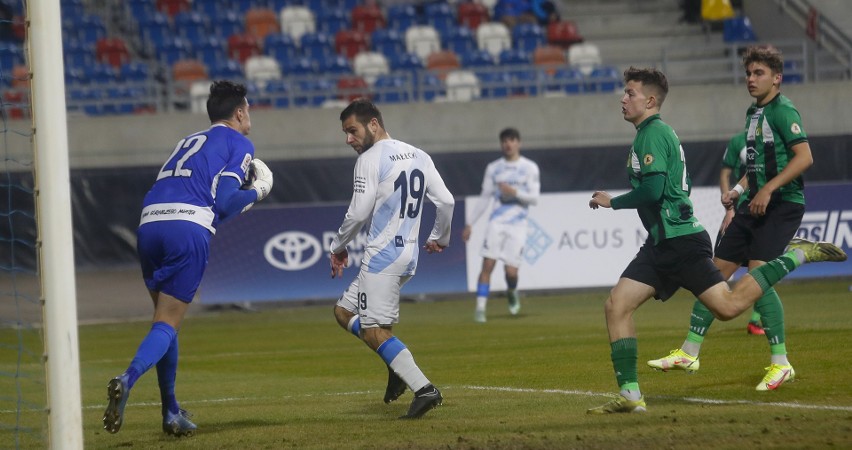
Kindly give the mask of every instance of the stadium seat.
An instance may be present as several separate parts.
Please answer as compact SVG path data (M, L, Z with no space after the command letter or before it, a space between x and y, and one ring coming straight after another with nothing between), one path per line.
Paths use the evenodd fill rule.
M512 36L513 48L531 52L545 43L545 32L543 28L537 24L525 23L519 23L512 30Z
M340 30L335 36L334 44L336 53L351 59L360 52L366 51L369 49L369 45L367 35L357 30Z
M103 85L111 84L119 81L118 73L112 65L96 63L83 68L83 74L90 84Z
M209 21L206 15L196 11L185 11L179 13L173 18L174 26L176 33L193 43L196 43L201 41L210 34Z
M105 38L107 35L106 28L100 16L93 14L87 14L75 21L78 29L77 35L80 40L84 42L94 44L100 39Z
M446 94L446 90L440 79L430 72L423 72L416 80L416 90L415 94L417 98L426 101L432 101L438 98L444 97Z
M268 0L225 0L230 3L232 9L233 9L240 14L244 15L251 9L257 7L262 7L266 8L268 5Z
M213 66L208 67L208 72L211 79L240 79L244 78L243 68L239 61L229 59L220 62Z
M439 79L444 79L448 73L461 67L461 65L457 55L453 52L448 50L441 50L432 53L427 57L426 64L426 68L437 75Z
M282 78L282 72L279 63L272 56L259 55L248 57L245 63L244 71L247 79L256 84L259 89L263 90L269 81Z
M198 12L212 19L218 17L222 13L230 9L230 2L219 0L193 0L191 4L193 10ZM134 1L141 1L139 0L131 0ZM140 0L143 1L150 1L148 0Z
M481 94L480 89L479 80L474 72L467 70L458 70L448 73L445 80L446 90L446 100L456 102L467 102L479 98Z
M458 24L475 31L481 23L485 23L489 21L489 10L484 4L476 1L465 1L459 3L457 9Z
M370 93L368 83L362 78L358 76L345 76L338 79L337 83L338 97L346 102L350 102L360 97L369 97Z
M560 66L567 65L568 60L563 49L559 47L550 45L545 45L535 49L532 56L533 64L542 67L548 75L553 75Z
M23 119L29 116L28 111L29 100L28 89L7 89L3 91L2 98L4 107L2 113L2 117L5 119Z
M586 78L586 90L590 92L614 92L620 88L622 83L622 78L617 68L610 66L600 66L594 68Z
M534 96L538 95L539 87L542 83L542 74L538 70L526 68L527 69L520 68L518 69L509 71L509 74L512 80L512 87L511 94L517 96Z
M316 25L314 13L305 6L288 6L280 10L280 22L282 32L291 36L296 43L301 43L302 36L309 33L314 33L316 30Z
M439 36L435 28L429 25L411 26L405 33L406 52L415 54L422 60L426 59L430 53L441 49Z
M99 116L103 114L103 106L101 102L103 95L103 90L99 88L94 88L81 87L69 89L68 93L70 99L69 104L69 110L75 109L83 111L86 115Z
M316 107L320 106L328 100L330 94L336 92L336 84L327 79L321 78L311 78L297 81L297 89L295 89L294 104L297 106L312 106Z
M520 49L506 49L501 52L498 59L499 65L528 65L532 63L530 53Z
M574 22L565 20L557 22L553 22L547 25L547 41L549 44L559 46L563 48L568 48L573 45L584 41L584 38L580 34Z
M290 104L290 100L289 96L290 90L289 83L285 80L280 79L276 80L270 80L265 87L265 92L270 98L271 105L277 108L287 108Z
M510 88L512 81L510 74L501 70L493 70L489 71L483 71L477 72L481 88L481 98L504 98L509 96L510 92Z
M246 32L255 36L261 43L265 37L270 34L279 33L280 27L278 16L273 10L264 8L251 8L245 14L245 22Z
M436 29L439 34L444 34L450 29L455 27L457 23L452 7L447 2L436 2L432 3L427 3L424 9L424 13L426 24L430 25Z
M150 67L145 63L137 61L132 61L122 65L119 70L119 78L125 82L144 82L149 80L151 75Z
M241 63L244 63L249 57L261 54L259 43L255 36L247 33L233 35L228 38L228 57Z
M480 25L476 31L477 44L479 49L488 51L495 58L499 56L500 52L511 47L511 42L510 33L507 27L503 23L497 22L488 22Z
M219 64L219 63L228 59L227 41L216 35L211 34L202 40L195 43L195 48L196 56L209 67Z
M191 113L207 113L206 105L209 94L212 81L206 80L202 81L197 81L191 84L189 92L190 104Z
M316 60L317 66L317 70L322 74L335 76L351 74L354 73L348 59L346 57L338 55L330 55L325 57L321 57Z
M375 51L383 54L389 58L393 55L404 53L406 49L405 43L402 36L395 30L391 29L380 29L373 32L370 39L372 48Z
M496 63L495 58L488 52L484 50L476 50L462 55L462 63L465 68L473 69L494 67Z
M373 85L373 101L380 103L395 103L408 102L411 97L410 93L411 89L410 80L412 78L401 75L395 75L387 74L378 76Z
M191 4L190 0L156 0L156 6L157 10L172 17L173 17L182 12L186 12L191 10Z
M424 68L422 60L416 55L412 53L404 52L403 53L393 54L388 58L392 71L399 71L403 70L412 71L417 71Z
M244 22L242 16L231 10L223 11L217 16L211 18L212 26L212 30L220 37L226 40L232 36L242 34L244 33Z
M329 36L323 33L306 33L301 38L301 44L302 54L315 60L319 60L335 54L333 43Z
M313 60L308 57L301 56L283 61L279 61L283 75L288 76L298 76L296 77L314 75L317 71Z
M353 62L353 69L355 74L360 76L365 79L368 83L372 85L380 75L388 74L390 72L388 59L382 54L378 52L361 52L354 57Z
M189 59L193 54L192 44L187 40L178 36L172 36L174 37L167 38L158 46L154 49L157 60L167 66L170 66L180 59Z
M804 71L801 62L788 59L784 61L783 68L783 83L800 83L804 81L804 76L803 78Z
M756 34L753 29L749 18L745 16L738 16L723 21L723 39L725 43L740 42L755 42L758 40Z
M351 18L352 28L368 35L377 29L384 28L386 23L384 15L381 9L376 5L359 4L351 10Z
M442 44L442 49L451 50L460 55L470 52L477 49L477 44L472 30L465 26L458 26L450 29L445 33L441 34Z
M117 68L130 61L131 57L124 40L118 37L106 38L98 40L95 46L96 56L96 60L101 63L110 64Z
M134 21L138 22L150 16L156 12L156 6L152 0L127 0L125 3L125 14ZM62 15L65 16L72 13L65 11L63 8Z
M263 46L264 55L265 54L274 58L281 64L284 60L296 58L299 54L299 50L296 44L289 35L281 33L274 33L266 36Z
M416 10L412 4L393 4L388 6L387 15L387 22L388 28L403 33L410 27L418 24L418 16Z
M27 66L22 64L18 64L13 67L11 75L11 81L10 85L12 89L29 89L30 85L30 74L29 70Z
M69 41L63 41L63 48L64 62L66 67L82 68L91 64L96 60L95 55L95 50L92 44L74 40ZM0 67L12 67L16 64L20 64L24 63L22 49L16 44L8 43L0 44Z
M193 59L181 59L172 64L171 69L172 79L175 81L185 82L188 84L195 81L208 79L207 68L201 61Z
M168 17L161 13L157 12L152 15L139 21L139 30L140 36L147 50L152 52L156 49L161 47L165 42L173 37L171 26Z
M584 76L589 76L594 68L602 64L602 60L599 49L594 43L587 42L572 45L568 50L568 61L570 65L577 68L582 72Z
M569 67L563 67L555 71L550 79L546 82L547 90L553 92L564 92L570 94L576 94L585 92L585 78L582 72L575 68Z
M342 30L348 30L350 27L350 17L347 12L340 8L328 8L318 13L316 17L316 22L317 30L327 34L333 36Z

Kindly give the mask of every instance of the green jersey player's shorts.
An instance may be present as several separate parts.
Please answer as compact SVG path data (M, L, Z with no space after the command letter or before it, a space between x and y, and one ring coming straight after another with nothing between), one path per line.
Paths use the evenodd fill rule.
M681 286L697 297L706 290L724 280L723 276L712 260L712 245L708 233L702 230L701 232L665 239L655 246L649 237L621 276L650 286L655 289L655 298L666 302Z
M753 260L766 262L776 258L782 254L789 242L796 234L800 226L805 210L805 206L799 203L774 200L769 203L765 216L757 217L750 214L748 201L741 204L727 230L717 243L715 256L720 259L731 262L742 263Z

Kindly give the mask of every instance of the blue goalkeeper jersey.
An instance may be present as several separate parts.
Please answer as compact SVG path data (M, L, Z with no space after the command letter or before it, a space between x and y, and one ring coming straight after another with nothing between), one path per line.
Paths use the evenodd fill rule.
M239 132L222 124L216 124L206 130L188 136L180 140L159 173L156 181L144 198L140 224L158 221L181 220L197 223L214 233L219 220L219 213L216 209L215 200L217 187L221 177L233 177L242 185L254 154L254 147L250 140Z

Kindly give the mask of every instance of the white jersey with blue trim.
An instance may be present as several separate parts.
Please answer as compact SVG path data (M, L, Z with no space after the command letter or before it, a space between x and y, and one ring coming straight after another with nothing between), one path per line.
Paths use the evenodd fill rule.
M206 130L188 136L179 141L171 155L161 169L154 184L144 198L140 225L150 222L169 220L185 220L199 224L214 233L220 216L215 208L215 196L220 177L233 177L242 184L254 154L254 146L248 138L236 130L221 124L216 124Z
M401 141L383 138L359 156L355 164L352 199L342 224L329 249L334 253L342 252L364 226L368 225L368 236L361 269L372 273L402 276L415 274L419 251L418 238L423 206L427 197L437 208L436 220L428 240L433 240L443 246L449 245L450 232L454 203L454 199L437 170L430 156L422 150Z
M537 163L521 155L517 160L509 161L504 158L497 159L487 165L483 179L481 195L475 205L468 224L474 224L492 204L493 206L489 219L489 222L510 225L526 225L529 212L529 206L536 204L540 193L540 172ZM511 197L504 196L499 189L500 182L513 186L517 192L515 196Z

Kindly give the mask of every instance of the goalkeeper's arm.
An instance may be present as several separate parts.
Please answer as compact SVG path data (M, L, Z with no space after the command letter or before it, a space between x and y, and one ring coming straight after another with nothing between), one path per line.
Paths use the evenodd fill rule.
M257 199L257 194L255 190L251 189L240 189L241 184L236 178L230 177L221 177L217 188L216 197L216 209L219 214L220 221L224 221L237 215L252 205Z

